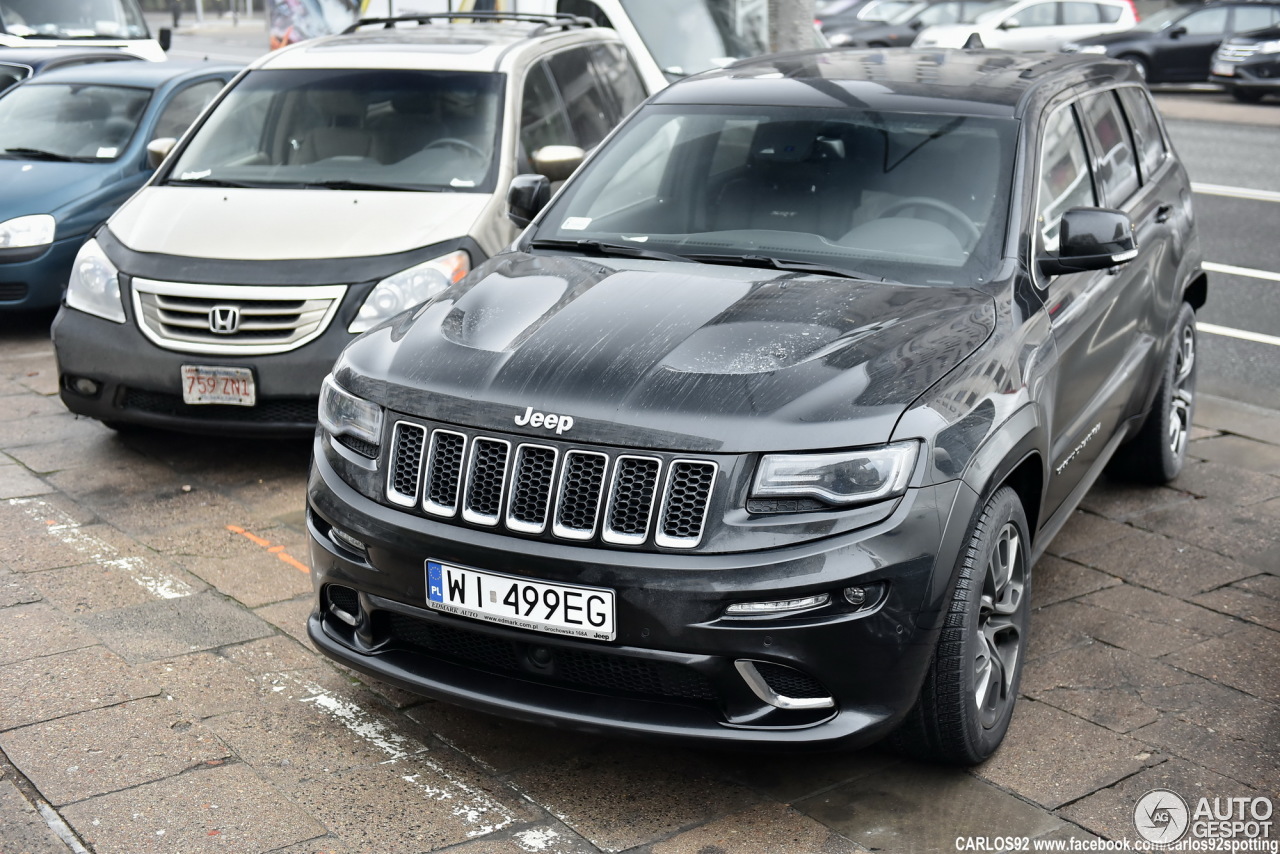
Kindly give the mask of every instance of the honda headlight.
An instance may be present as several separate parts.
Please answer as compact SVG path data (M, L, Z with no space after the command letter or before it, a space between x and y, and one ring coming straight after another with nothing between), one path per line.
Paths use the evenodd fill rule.
M0 223L0 249L27 248L48 245L54 241L56 222L55 218L47 214L36 214L19 217Z
M125 323L125 315L121 299L118 271L96 240L90 239L80 249L74 262L68 283L65 300L69 307L119 323Z
M1270 41L1262 42L1259 46L1258 52L1262 54L1269 54L1280 53L1280 40L1274 40Z
M452 284L460 280L470 269L470 259L465 251L457 250L395 274L379 282L368 296L348 329L351 334L364 332L386 319L436 296Z
M772 454L764 456L757 471L751 494L751 498L814 498L829 504L846 505L882 500L900 495L905 492L917 456L918 442L908 441L868 449L822 454Z
M323 380L318 409L318 420L322 427L333 436L349 435L375 446L380 445L383 419L383 412L380 406L351 394L338 386L330 374Z

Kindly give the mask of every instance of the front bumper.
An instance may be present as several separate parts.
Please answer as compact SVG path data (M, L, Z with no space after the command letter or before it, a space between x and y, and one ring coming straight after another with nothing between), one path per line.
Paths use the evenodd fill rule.
M62 239L43 247L0 250L0 309L45 309L57 306L66 287L76 254L86 237L81 234L74 237Z
M339 478L326 455L332 452L328 437L319 435L310 479L308 523L316 604L307 629L318 649L344 664L417 693L529 722L592 732L658 737L707 743L788 746L859 745L886 735L914 704L931 659L955 566L978 499L958 482L912 490L887 520L866 529L772 550L698 555L603 547L598 542L569 545L452 526L384 506L357 493ZM616 591L616 640L588 641L505 627L427 609L424 566L426 558L546 581L607 587ZM818 592L832 593L832 605L788 617L727 618L723 610L729 603L796 598ZM750 662L778 697L830 698L826 705L789 708L770 701L746 681L739 662ZM872 605L857 609L839 597L843 588L855 585L884 591ZM334 527L366 544L361 554L330 538Z
M238 356L175 352L159 347L142 335L130 311L125 323L115 323L63 305L54 321L52 331L59 373L61 399L72 412L108 422L132 424L201 433L248 435L303 435L314 430L320 385L344 346L354 337L346 331L345 311L340 313L321 336L293 351L269 355ZM244 367L254 372L256 406L184 404L182 394L181 365ZM95 381L99 389L91 395L76 391L73 384L78 377ZM364 293L348 293L344 302L358 304Z

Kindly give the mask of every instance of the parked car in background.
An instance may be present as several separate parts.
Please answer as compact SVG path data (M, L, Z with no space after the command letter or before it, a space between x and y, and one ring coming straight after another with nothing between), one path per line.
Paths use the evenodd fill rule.
M1132 65L1103 58L989 51L841 50L768 56L670 85L633 114L540 212L537 193L513 194L512 214L536 217L515 244L421 306L384 322L350 344L325 382L307 500L314 602L307 633L322 653L379 679L465 707L586 732L795 748L863 744L891 733L900 749L939 761L974 764L994 753L1010 722L1027 648L1036 561L1108 463L1150 483L1172 480L1184 462L1195 400L1196 310L1207 298L1188 178Z
M971 23L979 14L1012 4L1010 0L943 0L939 2L919 2L909 4L890 19L882 22L866 21L853 25L824 28L824 33L833 46L869 47L887 47L910 46L920 32L927 27L958 23Z
M1211 81L1222 85L1239 101L1250 103L1258 101L1266 94L1280 95L1280 26L1234 36L1223 43L1214 56L1211 67Z
M982 13L971 23L941 25L925 28L912 44L917 47L961 47L966 45L1015 50L1058 50L1062 44L1107 33L1129 30L1137 23L1137 15L1132 0L1021 0L1013 4Z
M1106 55L1131 61L1141 74L1149 83L1195 82L1208 80L1213 56L1226 35L1280 25L1280 2L1264 2L1245 0L1245 2L1214 2L1201 6L1176 6L1156 12L1128 31L1074 40L1062 46L1064 51Z
M261 57L234 83L146 185L84 247L53 330L64 401L72 411L108 422L216 432L308 432L314 429L317 397L333 360L354 335L436 294L510 243L519 230L506 216L506 195L516 174L537 172L553 181L561 181L649 92L617 34L574 17L468 12L466 22L448 15L377 22L347 34L303 42Z
M120 49L150 60L164 60L173 33L167 28L159 30L159 40L152 36L137 0L0 0L0 46L29 46L40 47L67 46L79 48L94 45Z
M99 62L45 72L0 94L0 258L0 310L49 308L59 303L71 273L73 261L87 237L148 179L154 166L148 162L147 144L156 139L179 137L237 71L235 66L202 62Z
M142 58L113 48L74 48L70 47L48 48L12 48L0 47L0 92L31 76L55 69L98 62L137 61Z

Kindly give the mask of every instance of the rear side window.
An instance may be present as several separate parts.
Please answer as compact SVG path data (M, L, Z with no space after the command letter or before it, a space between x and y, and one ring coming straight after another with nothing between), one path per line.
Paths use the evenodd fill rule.
M597 145L617 122L616 108L594 71L587 48L574 48L552 56L548 61L551 73L562 95L568 111L569 119L580 146L588 150Z
M593 63L603 85L610 94L614 105L614 123L620 120L645 99L646 95L642 80L632 61L629 53L621 44L615 43L594 44L590 49Z
M1124 203L1139 186L1137 165L1127 127L1119 108L1114 92L1108 91L1082 98L1084 123L1095 144L1095 170L1101 191L1107 205L1117 207Z
M1141 90L1135 87L1125 87L1117 90L1128 118L1137 150L1143 182L1147 181L1166 159L1166 151L1156 116L1149 99Z
M1269 27L1277 23L1280 18L1280 10L1273 6L1258 6L1234 6L1234 21L1232 25L1232 32L1242 32Z
M1099 8L1097 4L1081 2L1066 2L1061 4L1062 12L1062 23L1066 25L1078 25L1099 23Z
M1039 3L1025 7L1010 18L1017 21L1020 27L1029 27L1052 26L1056 25L1057 3Z
M540 62L531 68L525 82L523 94L520 139L527 156L547 145L558 144L574 144L574 138L567 113L547 69L545 62Z
M180 137L202 111L220 91L224 84L222 80L211 80L192 85L174 95L159 117L153 138Z
M1065 211L1075 207L1094 207L1097 203L1084 142L1072 108L1066 107L1055 112L1048 120L1044 133L1037 217L1044 249L1048 251L1056 251L1059 244L1060 219Z

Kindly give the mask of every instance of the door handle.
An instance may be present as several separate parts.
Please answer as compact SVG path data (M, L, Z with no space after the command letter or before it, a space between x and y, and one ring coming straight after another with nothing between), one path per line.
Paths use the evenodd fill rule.
M1155 220L1158 223L1165 223L1170 219L1173 209L1173 204L1162 204L1156 209Z

